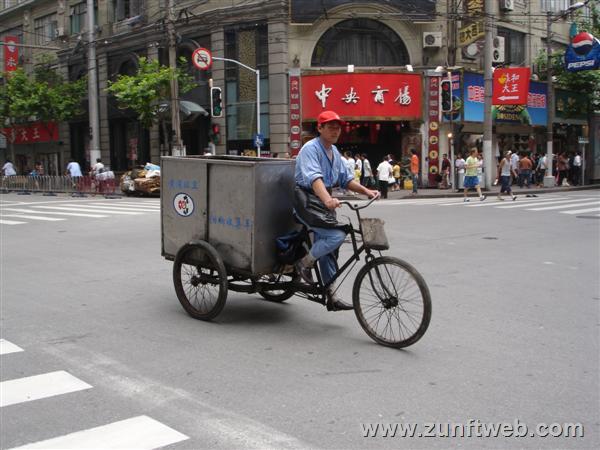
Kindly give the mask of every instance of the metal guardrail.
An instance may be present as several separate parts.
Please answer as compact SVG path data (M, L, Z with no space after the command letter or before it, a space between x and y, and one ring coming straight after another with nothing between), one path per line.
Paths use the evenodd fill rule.
M117 182L116 178L108 178L102 179L90 176L75 177L67 176L2 176L0 179L0 193L7 193L11 192L23 195L28 195L34 193L39 193L45 195L55 195L58 193L66 193L75 196L100 195L108 198L120 196L122 194L116 192Z

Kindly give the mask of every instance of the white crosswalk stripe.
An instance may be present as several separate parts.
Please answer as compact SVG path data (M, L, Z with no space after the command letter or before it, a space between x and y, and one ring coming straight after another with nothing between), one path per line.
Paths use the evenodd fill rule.
M23 445L10 449L119 449L155 449L167 446L189 439L189 437L158 421L145 415L141 415L126 419L44 440ZM48 373L0 382L0 407L23 404L51 397L57 398L62 394L73 394L93 387L65 371L56 371ZM0 354L4 358L12 353L23 352L22 348L4 339L0 339ZM36 428L30 417L23 415L23 420L28 428ZM3 435L3 443L7 440L9 436Z
M57 211L37 211L33 209L13 208L3 208L3 210L14 212L19 212L27 214L41 214L58 215L76 217L100 218L109 217L106 215L93 214L81 213L77 213Z
M560 211L561 214L567 214L571 215L580 214L585 214L591 212L600 211L600 206L596 206L598 207L584 209L580 209L571 211Z
M57 218L40 216L21 214L3 214L2 217L8 217L19 218L35 220L44 221L62 221L66 219L62 218Z
M58 371L27 377L0 382L0 407L4 407L16 404L50 397L92 388L93 387L64 371Z
M6 220L0 219L0 224L3 225L16 225L28 223L26 222L16 221Z
M24 350L18 346L4 339L0 339L0 355L2 355L19 352L23 352Z
M538 208L533 208L527 210L534 211L542 211L562 209L575 207L586 206L599 205L600 203L597 201L593 201L591 202L584 202L564 204L549 206L542 207Z
M540 207L547 205L569 204L581 201L586 201L593 200L591 197L586 199L566 199L551 201L547 201L525 202L506 205L498 206L499 209L507 209L522 208L526 208L542 204Z
M107 208L96 207L84 205L79 205L77 206L36 206L36 208L40 208L53 210L76 211L81 211L81 209L90 212L102 212L114 214L127 215L138 215L143 214L142 212L126 211L122 210L118 210Z
M153 449L162 447L189 439L187 436L147 416L139 416L128 419L46 440L10 449L12 450L35 449Z

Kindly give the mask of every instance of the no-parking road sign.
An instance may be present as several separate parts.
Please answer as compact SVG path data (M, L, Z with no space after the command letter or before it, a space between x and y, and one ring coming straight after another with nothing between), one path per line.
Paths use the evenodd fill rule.
M203 70L207 70L211 67L212 63L212 54L208 49L204 48L197 48L192 55L192 59L193 63L198 69Z

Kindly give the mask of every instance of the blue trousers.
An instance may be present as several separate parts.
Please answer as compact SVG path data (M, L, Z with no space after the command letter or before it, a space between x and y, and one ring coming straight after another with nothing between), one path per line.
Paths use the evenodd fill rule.
M346 235L344 231L333 228L325 228L309 227L314 233L314 242L310 251L311 255L318 261L324 285L327 285L335 275L337 268L336 260L334 253L344 242Z

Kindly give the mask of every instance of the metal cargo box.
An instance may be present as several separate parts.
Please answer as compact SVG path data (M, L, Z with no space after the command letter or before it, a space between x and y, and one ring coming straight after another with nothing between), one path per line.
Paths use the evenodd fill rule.
M205 240L217 250L224 262L228 272L250 273L256 275L272 273L276 264L275 238L284 234L294 227L292 208L294 186L294 160L240 157L232 156L191 156L185 157L162 157L161 162L161 212L162 256L172 260L183 245L193 240Z

